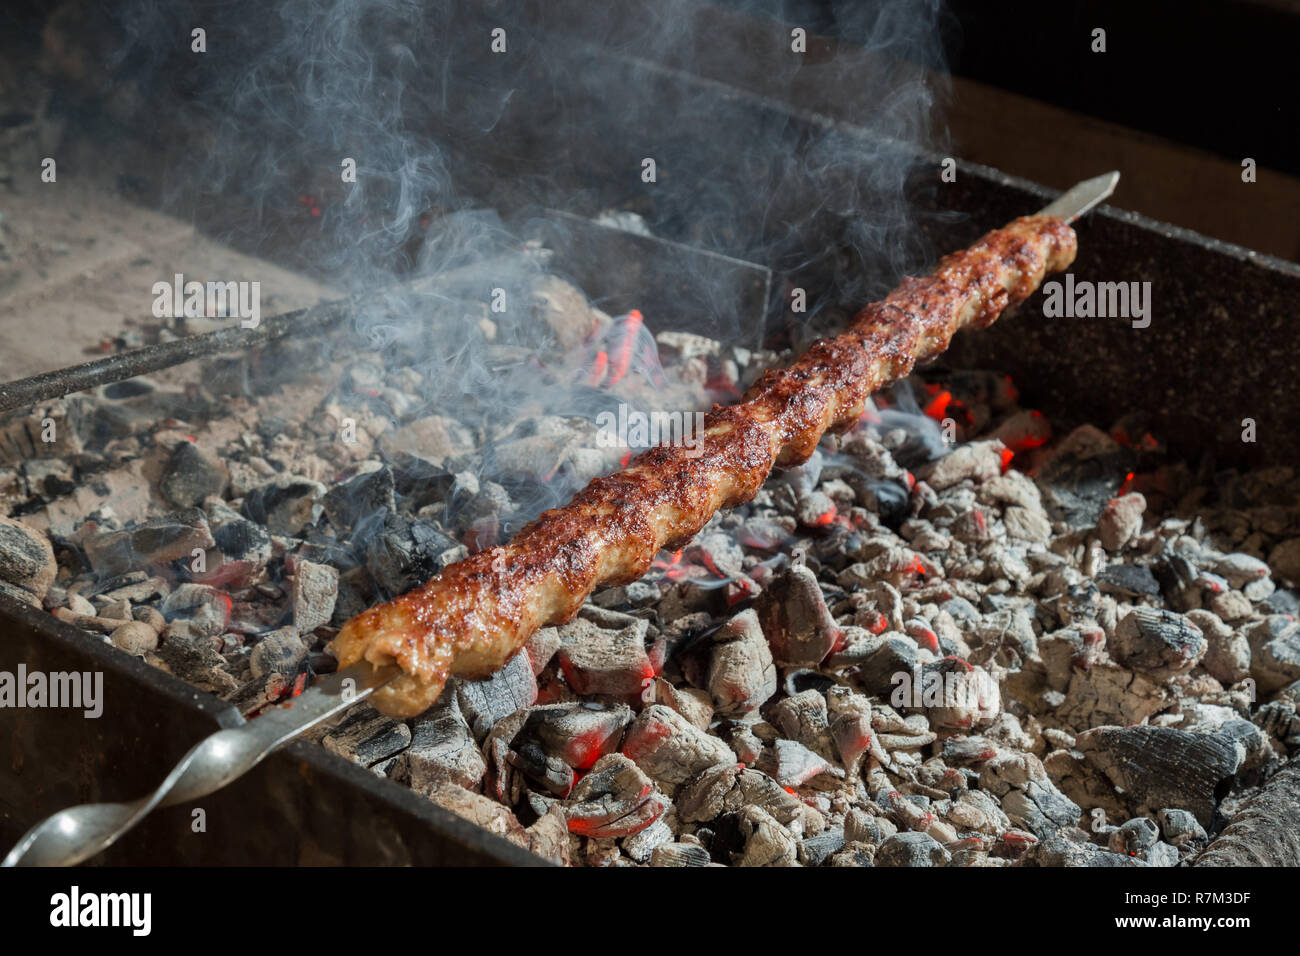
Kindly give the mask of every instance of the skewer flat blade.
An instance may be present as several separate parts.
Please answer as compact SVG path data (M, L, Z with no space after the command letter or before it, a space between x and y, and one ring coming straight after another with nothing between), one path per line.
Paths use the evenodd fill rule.
M1113 171L1076 184L1043 209L1037 215L1054 216L1062 219L1069 223L1074 221L1110 196L1114 191L1121 175L1118 171Z

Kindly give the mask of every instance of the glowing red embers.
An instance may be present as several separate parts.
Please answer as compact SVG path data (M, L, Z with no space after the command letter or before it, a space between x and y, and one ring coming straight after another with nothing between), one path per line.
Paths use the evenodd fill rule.
M627 374L633 346L643 323L642 313L638 310L633 310L627 314L623 330L622 339L615 353L610 370L607 384L612 386L622 380Z
M299 204L307 208L311 216L317 218L321 216L321 208L316 197L309 194L300 194L298 197Z
M938 392L923 410L925 415L937 421L942 421L947 415L948 408L953 399L952 394L946 390Z
M832 505L830 508L819 515L810 524L815 527L820 527L828 525L835 521L837 514L836 508Z
M1008 448L1003 448L1000 453L1001 461L1001 470L1005 473L1009 468L1015 456L1015 452Z
M608 365L608 355L606 351L602 350L597 353L593 362L588 378L588 384L594 387L598 386L604 382L607 373Z

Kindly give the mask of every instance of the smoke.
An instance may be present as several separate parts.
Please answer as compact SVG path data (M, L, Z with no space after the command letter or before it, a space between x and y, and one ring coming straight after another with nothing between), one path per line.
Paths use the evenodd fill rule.
M229 241L327 279L362 302L334 361L367 348L423 373L419 413L470 408L482 423L519 414L595 414L590 377L538 375L526 356L558 339L534 306L538 281L555 267L543 254L521 252L530 229L551 208L590 217L611 211L634 215L656 236L769 266L775 275L766 326L800 333L829 305L860 306L932 255L921 240L907 188L926 156L943 144L932 81L921 68L941 66L939 0L877 0L822 4L743 2L706 9L691 0L636 0L607 4L523 4L401 0L233 0L169 3L130 0L111 14L121 39L107 65L137 93L131 125L148 127L153 113L165 116L160 141L168 207L198 218ZM731 288L682 303L726 339L748 331ZM856 54L810 55L792 50L794 28L833 30L866 52L865 67L847 69ZM835 119L794 112L780 104L788 97L840 106ZM684 260L692 288L709 288L708 260ZM571 489L551 489L525 508L533 511ZM791 292L805 288L807 312L791 311ZM633 360L649 369L658 363L640 344ZM194 52L194 30L204 30L205 52ZM514 364L500 364L510 347L518 350Z

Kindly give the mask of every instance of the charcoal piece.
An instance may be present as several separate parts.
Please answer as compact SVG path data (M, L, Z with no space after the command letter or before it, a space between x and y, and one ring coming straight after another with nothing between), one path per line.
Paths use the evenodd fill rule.
M1270 695L1300 678L1300 625L1285 615L1273 615L1246 628L1244 633L1251 650L1250 665L1250 674L1256 681L1261 695Z
M264 564L270 561L272 554L272 544L270 534L260 525L247 519L239 518L222 523L211 533L216 546L229 561L244 561L254 564Z
M628 697L639 696L654 679L655 670L646 653L648 622L639 619L618 631L601 628L584 619L578 619L559 628L563 643L556 655L568 685L580 694L599 694Z
M573 769L560 758L548 755L541 747L529 740L517 744L507 752L504 759L509 766L520 773L535 785L558 797L563 797L572 790L576 777Z
M728 838L725 843L729 863L735 867L797 866L799 845L789 830L764 809L757 806L747 806L738 812L724 817ZM718 848L714 848L713 855L718 858Z
M1112 852L1136 856L1143 856L1159 842L1160 828L1153 819L1146 817L1136 817L1126 821L1110 833L1108 840L1108 847Z
M1146 863L1138 858L1106 851L1091 843L1077 843L1063 837L1050 837L1028 847L1018 861L1018 865L1028 867L1049 867L1056 868L1068 866L1107 867L1144 867Z
M852 670L854 680L866 693L888 698L898 685L897 675L910 675L917 672L923 664L922 653L912 641L899 637L892 637L887 639L859 665Z
M968 478L978 483L998 477L1002 471L1001 451L1003 447L999 440L971 442L961 445L942 457L917 469L917 477L923 480L936 491L943 491Z
M1108 551L1119 551L1126 547L1140 534L1147 501L1140 493L1132 492L1113 499L1106 503L1098 520L1098 534L1102 544Z
M766 585L755 606L762 630L771 648L773 658L778 664L817 665L830 653L840 635L840 630L831 616L815 574L807 566L795 565Z
M335 568L304 560L297 560L294 565L292 588L293 620L295 628L302 634L309 634L329 621L332 617L338 592L339 574Z
M1134 726L1130 727L1101 727L1083 732L1076 737L1076 749L1084 754L1087 764L1105 776L1133 815L1151 815L1165 808L1185 809L1193 813L1202 826L1210 827L1219 798L1218 785L1237 771L1240 758L1236 741L1227 735L1194 733L1167 727Z
M431 522L421 519L411 519L401 514L386 513L381 517L376 515L362 521L353 537L364 542L365 564L381 596L387 600L425 582L443 568L440 556L457 543Z
M213 645L211 638L187 629L169 626L156 653L159 658L170 672L204 689L220 695L233 692L239 685L228 672L225 660Z
M274 673L291 678L297 674L305 663L308 649L293 627L285 627L263 635L251 652L249 660L251 671L255 678Z
M289 692L292 686L292 681L277 673L271 673L253 678L225 695L225 699L246 718L268 704L279 699Z
M215 636L222 633L228 621L232 605L231 598L215 588L205 585L193 583L184 583L172 591L160 605L160 611L168 621L183 620L196 630L209 636Z
M1132 451L1121 446L1094 426L1085 425L1078 428L1058 444L1056 451L1039 469L1035 479L1042 494L1045 508L1053 520L1062 521L1074 528L1095 527L1105 506L1115 495L1125 475L1136 467L1136 457Z
M27 594L27 601L42 599L55 579L57 568L52 547L46 536L16 521L0 515L0 579Z
M439 504L448 500L456 477L445 468L412 454L400 452L389 457L395 492L402 497L404 507L413 512L432 504Z
M1041 839L1055 834L1063 828L1075 825L1081 814L1079 806L1061 793L1050 780L1029 780L1022 788L1008 790L1002 797L1001 809L1014 826L1029 831Z
M1160 825L1160 832L1165 841L1177 848L1186 846L1191 847L1204 846L1208 839L1205 830L1190 811L1171 808L1165 808L1156 815Z
M500 719L516 711L531 707L537 699L537 684L527 652L522 650L512 656L505 665L488 678L478 681L459 681L456 688L462 713L470 725L477 740L482 741Z
M1110 566L1104 569L1095 577L1101 592L1127 598L1133 598L1157 595L1160 590L1160 585L1149 567L1145 565L1126 564Z
M399 754L408 746L412 739L411 729L405 724L385 716L365 703L351 710L339 724L321 739L326 749L358 764L369 767Z
M844 770L833 765L826 759L794 740L778 739L773 746L764 750L759 757L757 768L775 779L781 786L795 788L805 785L818 776L825 775L829 778L844 779Z
M401 774L414 790L427 795L443 784L452 783L471 790L477 789L487 770L487 765L457 704L455 693L444 693L432 710L414 722L410 746L405 753Z
M1295 616L1300 616L1300 596L1295 591L1284 589L1277 589L1265 600L1265 606L1271 613Z
M351 532L356 523L380 511L395 512L395 483L392 469L386 466L373 471L358 475L330 489L321 500L324 511L332 526L341 537Z
M618 749L625 729L632 720L631 708L622 704L612 706L591 702L571 702L530 709L515 740L519 741L530 740L538 742L548 755L557 757L576 770L587 770L603 755Z
M886 838L880 845L874 856L875 866L898 867L922 867L945 866L950 860L950 856L941 844L926 833L914 832L901 832Z
M666 843L655 847L650 856L650 867L707 867L711 861L709 853L703 846L693 843Z
M1294 761L1276 774L1261 790L1247 800L1213 841L1194 861L1195 867L1239 866L1288 868L1300 866L1300 765Z
M832 830L825 830L800 841L800 863L806 866L819 866L835 853L839 853L844 844L844 827L838 827Z
M215 545L203 510L191 508L146 520L122 531L97 533L85 539L84 548L96 573L115 575L157 564L161 564L181 558L189 559L194 548L206 549Z
M692 775L719 763L735 763L730 749L720 740L693 726L670 708L656 704L644 709L628 729L622 751L656 781L672 786L682 783Z
M275 479L252 490L244 498L242 508L244 516L266 527L274 534L289 536L299 536L315 522L317 502L325 493L325 488L320 483L290 476Z
M804 746L828 762L836 760L836 752L831 737L827 701L821 692L809 690L780 700L767 711L767 718L784 736Z
M159 637L158 632L152 627L144 623L132 620L123 623L112 632L111 639L115 646L126 653L141 656L156 649Z
M209 495L220 495L228 480L228 475L224 466L220 461L202 452L194 442L181 441L173 451L165 467L159 486L162 495L176 507L198 506Z
M1109 646L1112 657L1126 667L1147 672L1153 676L1159 678L1188 671L1198 663L1209 645L1200 629L1183 615L1174 612L1145 607L1139 607L1121 619L1111 638Z
M754 609L747 609L727 622L714 636L705 681L716 712L724 716L737 716L756 710L777 691L777 674L771 651Z
M618 838L638 833L653 824L668 808L667 799L655 789L653 783L632 761L622 754L612 753L600 758L565 800L565 815L570 832L593 838Z

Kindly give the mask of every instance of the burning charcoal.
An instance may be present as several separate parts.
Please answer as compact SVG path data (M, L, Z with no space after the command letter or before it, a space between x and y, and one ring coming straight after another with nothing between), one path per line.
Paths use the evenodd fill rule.
M826 698L818 690L807 690L784 699L773 706L768 714L769 721L781 730L784 736L797 742L827 761L834 761L836 757L831 739Z
M716 764L734 762L731 752L722 741L696 728L670 708L655 704L646 708L632 723L624 741L623 752L656 781L671 786L682 783L694 774Z
M937 841L926 833L916 832L904 832L895 834L885 839L880 845L874 856L874 865L893 867L919 867L946 866L950 861L950 855Z
M1149 567L1145 565L1126 564L1113 565L1102 570L1096 577L1097 584L1102 592L1130 599L1154 596L1160 592L1160 585Z
M1290 683L1300 679L1300 628L1294 620L1282 615L1274 615L1245 629L1244 633L1251 650L1251 676L1256 680L1261 695L1270 695Z
M223 695L234 691L239 685L227 671L225 660L213 646L212 639L177 625L181 622L173 622L164 633L162 642L156 653L157 657L169 672L215 694Z
M215 544L204 513L195 507L148 520L122 531L93 533L84 540L84 548L96 573L114 575L156 564L162 564L181 558L189 559L193 550L211 548Z
M581 780L566 800L565 813L569 830L582 836L600 838L616 838L638 833L654 823L668 807L667 799L655 789L652 781L624 754L612 753L601 758Z
M757 709L775 693L777 688L777 674L768 642L754 609L748 609L734 617L714 635L707 672L706 685L717 713L726 716L737 716Z
M764 750L760 755L757 766L783 786L797 788L822 775L843 780L844 771L796 741L779 738L772 747Z
M165 467L159 488L163 496L176 507L184 508L199 505L209 495L220 495L230 477L220 461L202 452L194 442L181 441L173 451Z
M540 744L546 754L556 757L574 769L587 770L603 756L617 750L625 729L632 719L631 709L625 705L607 706L595 703L581 703L573 702L531 708L515 742L533 740Z
M260 677L273 672L288 677L294 677L305 662L308 650L293 627L286 627L271 632L263 636L252 650L249 660L251 671L254 677Z
M1207 641L1199 629L1184 616L1173 612L1144 607L1138 607L1120 621L1109 643L1110 653L1115 660L1128 667L1145 671L1157 679L1189 671L1200 661L1207 648Z
M250 491L244 498L242 509L246 517L268 528L273 535L301 536L305 529L314 523L319 512L318 501L327 491L321 483L289 475L279 477Z
M384 465L376 470L357 475L343 483L332 488L324 495L321 502L325 513L331 524L341 536L352 531L357 523L381 511L391 513L396 511L393 470Z
M428 505L440 505L448 500L456 480L454 475L439 465L412 454L400 453L389 457L396 493L402 496L405 506L414 511L418 511ZM353 524L367 515L354 512Z
M6 583L22 593L22 600L38 606L56 577L57 568L54 553L48 538L17 521L0 516L0 583Z
M349 711L341 723L321 739L325 748L355 763L368 767L402 752L411 743L412 735L410 729L403 723L384 716L368 705L363 704Z
M297 560L293 568L292 598L294 627L302 634L309 634L329 621L332 617L337 596L339 576L337 569L305 560Z
M483 740L498 720L516 711L531 707L537 699L537 685L527 653L523 649L511 657L504 666L487 679L476 681L459 681L456 688L461 711L469 723L477 740Z
M1188 810L1205 826L1210 825L1218 800L1215 791L1220 781L1238 771L1239 755L1235 740L1224 735L1191 733L1167 727L1133 726L1129 727L1101 727L1083 732L1076 737L1076 747L1084 756L1089 765L1104 775L1134 814L1146 815L1171 807Z
M790 832L765 810L757 806L747 806L740 811L725 818L734 830L740 849L729 853L729 863L735 867L796 866L798 857L798 844Z
M639 696L655 677L655 671L645 651L648 622L641 620L618 631L605 630L579 618L559 628L563 642L557 657L569 685L579 694L601 694L626 697Z
M1103 510L1097 525L1102 544L1109 551L1113 552L1122 550L1141 532L1143 515L1146 509L1146 499L1142 494L1134 492L1113 499L1108 502Z
M111 640L117 648L129 654L141 656L157 648L159 639L159 633L147 624L135 621L130 621L120 625L111 633Z
M656 847L650 856L650 866L655 867L705 867L712 863L708 851L698 844L688 843L665 843Z
M181 585L163 601L160 610L169 621L182 619L199 632L209 636L216 636L223 632L228 622L232 606L231 597L216 589L202 584L185 583Z
M652 688L647 691L649 696L646 703L659 703L670 707L684 717L693 725L703 730L707 730L713 721L714 710L709 693L692 688L678 688L662 678L655 678Z
M771 648L773 658L778 664L816 665L826 658L840 637L840 630L829 613L815 574L805 566L795 565L769 584L757 600L756 608L762 630Z
M486 772L486 764L475 743L473 736L458 707L455 693L444 693L433 709L414 723L410 745L404 755L402 774L413 790L428 795L441 784L454 783L471 790L477 790Z
M955 450L918 470L917 477L923 480L936 491L943 491L966 479L973 479L977 484L995 478L1001 474L1002 452L1004 447L999 440L972 442L958 446Z

